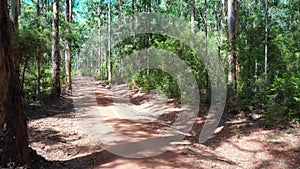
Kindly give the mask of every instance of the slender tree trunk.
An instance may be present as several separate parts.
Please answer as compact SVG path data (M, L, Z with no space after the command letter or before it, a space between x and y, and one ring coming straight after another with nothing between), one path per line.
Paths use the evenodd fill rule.
M256 55L255 58L254 62L255 66L254 75L255 79L255 83L256 85L258 81L258 59ZM254 19L253 24L253 28L256 29L256 22ZM256 92L257 91L257 87L255 84L255 87L254 91ZM256 48L256 46L254 50L258 50Z
M229 47L230 54L228 57L229 72L228 73L228 83L232 85L231 86L234 92L238 91L237 90L237 79L239 67L238 60L239 49L238 45L239 35L239 0L228 0L228 9L227 7L228 19L227 23L228 25L228 38L229 44L228 49Z
M6 164L10 162L14 162L17 164L30 164L30 160L28 144L27 138L28 139L26 119L23 111L20 87L19 70L19 62L15 55L13 48L12 39L12 30L10 21L8 11L7 1L5 0L0 3L0 70L1 83L0 84L0 166L7 167Z
M108 5L108 22L109 20L108 29L109 36L108 41L108 57L107 61L108 69L107 67L108 71L108 81L111 82L112 78L112 65L111 50L111 24L110 26L111 22L111 4L110 0L109 0Z
M120 31L119 39L120 44L122 39L120 38L122 37L121 26L123 23L123 13L122 4L123 6L122 0L119 0L119 8L118 13L119 17L118 15L119 19L119 33ZM122 47L122 45L120 45L119 50L119 65L121 65L123 52ZM117 73L119 74L123 71L125 70L118 69L119 72Z
M265 54L264 58L265 56L264 61L265 59L264 67L265 83L265 85L264 87L265 89L268 82L268 76L267 72L268 66L268 43L267 45L268 41L268 0L265 0L265 38L264 42L265 47L264 56Z
M194 33L195 33L195 0L191 0L191 32Z
M67 90L70 91L72 90L72 75L71 67L72 63L71 50L71 44L70 40L67 40L65 43L65 63L67 84ZM72 0L65 0L65 18L66 22L71 23L72 23ZM71 29L69 27L67 31L69 33L71 33Z
M101 38L101 11L100 4L98 4L97 8L98 24L98 31L97 33L100 40ZM98 48L97 59L97 67L101 72L100 68L101 64L101 47Z
M53 15L52 34L52 88L51 92L53 96L60 96L61 91L60 78L60 60L59 41L59 0L54 0L53 3Z
M223 22L221 23L223 23L223 27L226 28L227 22L226 18L227 14L227 0L222 0L222 18Z
M25 94L24 91L25 75L28 63L28 59L26 59L24 65L22 73L21 86L21 91L22 97L23 99L25 95L23 94Z
M187 0L183 0L191 6L192 10L193 12L194 10L194 14L190 15L194 17L191 17L191 32L194 33L195 31L195 25L194 20L195 22L195 17L196 11L198 15L199 13L199 17L203 23L204 24L204 28L206 27L205 25L207 25L206 23L206 19L202 11L201 10L196 8L195 5L195 1L193 0L191 1Z
M136 4L135 6L136 1L134 0L132 0L132 14L134 15L136 11ZM135 38L136 36L135 31L132 36L133 36L132 41L133 46L135 46ZM132 21L132 26L131 24L132 30L135 30L135 25ZM136 18L137 17L133 16L134 18L133 19L137 22Z
M151 19L148 19L147 23L148 25L148 33L146 34L145 43L145 48L148 50L150 48L150 44L151 36L150 30L151 24L150 26L151 22ZM147 13L150 14L151 12L151 0L148 1L150 2L145 4L147 5L145 6L146 8ZM146 61L147 66L146 73L148 76L149 74L150 69L149 66L149 59L147 56Z
M206 43L205 48L205 56L208 57L208 33L207 18L207 1L205 0L204 9L204 23L205 37L205 45Z
M204 16L203 16L205 36L205 57L208 57L208 33L207 18L207 2L208 1L204 0L204 13L203 11L204 15L203 13ZM207 93L211 93L209 92L210 90L210 84L209 77L208 73L205 74L206 80L206 85L205 87L207 91ZM210 101L210 97L208 94L206 98L206 103L209 103Z
M219 2L215 2L214 9L215 7L215 15L216 25L216 29L218 33L217 39L218 43L218 56L221 60L221 32L222 34L221 29L221 25L220 21L221 21L220 19L221 17L219 8L218 3Z

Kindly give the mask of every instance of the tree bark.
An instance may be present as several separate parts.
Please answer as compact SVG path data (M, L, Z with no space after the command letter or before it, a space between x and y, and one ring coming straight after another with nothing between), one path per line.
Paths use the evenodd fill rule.
M108 32L109 36L108 41L108 50L109 48L108 53L107 63L108 75L108 81L111 82L112 80L112 65L111 50L112 50L111 47L111 3L109 0L108 5L108 23L109 21L108 26Z
M219 9L218 2L215 2L214 6L215 10L215 15L216 25L216 29L218 33L217 39L218 43L218 58L221 59L221 36L222 32L221 31L221 20L220 20L222 16L222 14L220 14L221 12Z
M119 5L118 3L119 7L118 13L119 21L119 40L120 44L122 40L122 34L121 27L123 23L123 10L122 6L123 6L122 0L119 0ZM122 47L122 45L120 45L119 50L119 65L121 65L123 52ZM120 69L122 68L118 69L118 74L120 74L123 70Z
M70 40L67 40L65 44L65 63L67 83L67 90L70 91L71 91L72 87L72 73L71 68L72 64L71 49L71 44ZM72 21L72 0L65 0L65 18L66 22L71 23ZM70 28L67 29L68 33L72 33L71 32Z
M267 72L268 68L268 0L265 0L265 40L264 38L265 52L264 50L265 54L264 58L265 60L264 70L265 80L265 85L264 87L265 89L268 82L268 76Z
M191 32L194 33L195 33L195 0L191 0Z
M102 69L101 70L102 58L101 56L102 54L101 46L100 48L101 44L98 49L97 54L98 59L97 60L97 68L99 69L100 79L100 80L104 80L102 78L102 73L101 75ZM97 7L98 24L98 38L101 39L101 7L99 3Z
M60 96L61 91L60 78L60 60L59 41L59 0L54 0L53 3L53 14L52 33L52 88L51 92L52 96Z
M14 31L18 30L18 18L20 14L20 1L18 0L11 0L11 18L13 25L13 27Z
M11 162L15 162L17 164L30 164L30 160L28 144L27 138L28 139L26 119L23 111L21 95L19 73L19 62L15 55L13 50L12 37L12 30L8 12L7 1L5 0L0 3L0 70L1 83L0 84L0 153L0 166L6 167L7 163Z
M238 59L239 49L238 45L239 35L239 0L228 0L228 6L227 11L228 15L228 19L227 23L228 27L228 46L230 53L228 57L229 72L228 73L228 82L231 86L234 92L238 91L237 90L237 79L239 68Z

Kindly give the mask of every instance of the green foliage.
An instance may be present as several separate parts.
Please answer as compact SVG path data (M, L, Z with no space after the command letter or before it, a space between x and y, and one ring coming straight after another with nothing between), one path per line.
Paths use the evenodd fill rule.
M291 120L299 122L300 111L299 102L299 87L300 83L299 78L300 73L299 70L299 42L300 38L299 29L299 23L300 13L293 9L299 9L300 5L292 1L278 1L277 3L269 2L269 8L267 48L268 55L267 66L267 82L264 69L265 63L265 29L264 9L264 5L260 3L256 4L252 4L242 3L241 14L241 23L240 56L239 60L240 64L240 71L238 84L239 86L239 103L242 109L251 110L260 109L263 113L263 117L267 120L268 124L275 124L279 122L287 121Z
M269 1L268 19L265 15L265 8L264 3L249 2L240 4L240 35L237 52L239 65L238 84L238 91L229 91L229 95L234 95L230 102L230 110L239 110L243 109L248 111L261 110L263 117L272 123L289 120L300 121L300 90L300 44L300 25L299 0L288 1ZM204 65L192 48L182 43L179 39L157 34L142 34L131 36L114 46L112 50L108 53L108 37L101 36L91 42L86 42L90 35L96 33L101 35L108 30L108 23L117 23L119 18L118 1L111 1L111 22L108 18L108 1L85 0L84 2L76 0L73 24L67 23L64 19L63 12L61 12L60 24L61 50L67 40L72 42L73 72L84 75L93 76L104 81L108 79L108 54L112 63L113 77L116 75L123 60L140 50L150 48L156 48L168 51L176 55L189 67L188 71L194 75L198 84L200 96L204 102L209 103L210 95L210 83L214 81L214 77L209 77ZM41 89L43 94L47 94L51 88L51 35L52 13L51 5L44 4L40 16L36 17L36 2L24 0L22 14L20 18L20 30L16 37L16 52L20 59L21 66L20 73L26 102L34 101L37 73L36 59L41 58ZM196 1L195 6L196 10L195 21L196 27L202 31L206 30L204 21L206 20L208 41L220 46L219 57L224 65L226 72L230 69L227 63L228 57L227 30L226 26L222 25L222 18L226 23L226 19L222 17L222 2L217 0L211 1ZM168 98L179 98L181 94L176 80L168 74L159 70L150 69L134 74L127 83L133 88L145 92L151 92L151 90L158 90ZM182 18L189 22L191 13L190 5L179 0L169 1L139 1L123 0L122 15L126 16L139 12L147 12L147 6L151 6L151 11L165 13ZM65 77L62 49L61 78ZM265 74L265 45L267 48L267 74ZM178 74L176 79L184 79L184 74ZM91 48L96 43L104 48ZM185 37L188 32L182 31L181 37ZM268 21L267 33L265 28L266 18ZM200 50L205 47L200 45L196 47ZM199 39L199 42L203 43L205 39ZM268 36L265 44L265 37L266 32ZM65 11L62 6L60 11ZM119 36L113 33L113 37ZM130 72L124 72L125 76ZM22 73L26 73L23 79Z
M46 70L50 68L46 64L50 61L49 52L50 48L47 44L47 40L37 29L34 25L30 27L20 29L19 32L15 38L15 49L16 53L20 60L20 64L21 68L20 72L21 80L21 87L25 103L29 103L35 100L36 89L37 73L37 59L40 58L42 67L41 68L41 92L46 94L49 90L49 86L51 86L51 80L47 79L48 76L52 77L50 72Z
M274 82L270 85L267 95L268 99L268 103L266 107L266 113L264 114L267 118L271 120L294 119L294 120L299 122L300 120L300 112L299 114L300 106L300 74L286 73L282 76L284 77L279 77L275 78Z
M138 88L139 91L144 92L150 93L152 89L153 90L157 90L161 92L165 97L170 98L179 98L180 96L180 91L179 87L176 82L170 75L165 72L163 72L160 70L155 69L151 69L149 70L145 70L134 75L133 76L129 85L132 88Z

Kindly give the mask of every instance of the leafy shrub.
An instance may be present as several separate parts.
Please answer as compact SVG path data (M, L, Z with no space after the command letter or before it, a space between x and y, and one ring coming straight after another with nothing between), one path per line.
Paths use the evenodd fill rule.
M267 95L268 99L266 107L266 111L264 115L267 119L273 121L277 121L293 119L293 121L295 121L300 122L300 75L298 74L291 74L285 73L283 77L279 77L275 78L274 82L270 85L269 91Z

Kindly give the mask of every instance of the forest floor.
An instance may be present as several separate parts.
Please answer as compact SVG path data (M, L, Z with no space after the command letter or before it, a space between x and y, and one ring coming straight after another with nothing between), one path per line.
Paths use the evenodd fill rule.
M167 101L167 106L157 106L156 99L149 99L149 95L136 92L127 93L136 109L144 112L154 107L156 111L163 108L169 114L165 115L160 115L156 121L151 118L143 122L129 120L123 117L117 115L113 112L115 99L113 99L107 85L101 82L86 77L78 76L73 79L73 91L72 95L66 95L55 100L50 100L41 106L31 106L27 109L28 119L28 126L30 146L39 156L34 159L38 168L61 169L96 169L101 168L124 169L171 169L175 168L186 169L204 169L208 168L227 169L233 169L237 168L248 169L259 169L263 168L278 169L300 169L300 130L299 126L293 126L266 128L261 127L259 120L254 121L250 119L244 113L224 113L221 121L214 135L208 140L202 144L197 143L192 139L188 137L183 141L174 143L173 146L161 154L155 156L144 158L129 158L114 154L104 149L101 143L101 139L106 140L109 138L116 144L109 146L114 146L116 151L122 149L134 151L138 144L123 144L112 139L120 139L111 132L103 133L101 125L96 124L100 117L116 131L128 137L145 142L141 145L148 146L146 140L159 133L162 129L166 127L170 121L174 120L174 112L178 111L174 106L171 101ZM121 86L119 88L120 92L127 87ZM123 98L116 99L122 103ZM96 130L100 128L100 133Z

